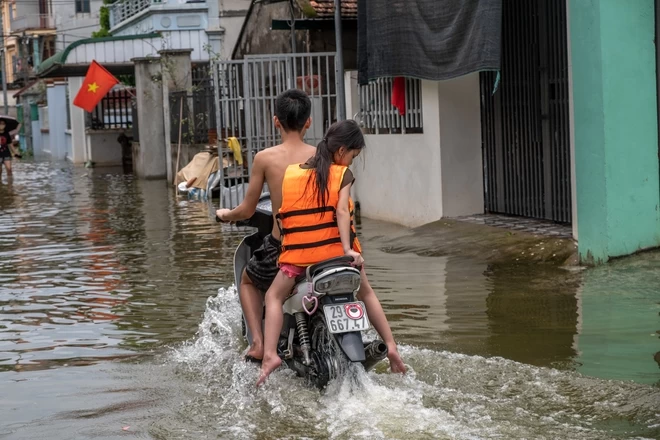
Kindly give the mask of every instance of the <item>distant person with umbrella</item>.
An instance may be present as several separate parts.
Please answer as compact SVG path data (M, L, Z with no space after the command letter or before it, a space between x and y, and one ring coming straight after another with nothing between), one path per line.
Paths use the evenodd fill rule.
M16 130L19 124L16 119L6 116L0 116L0 162L7 170L8 175L12 176L12 155L16 157L20 157L20 154L12 154L11 144L13 139L10 132ZM2 173L2 167L0 164L0 177Z

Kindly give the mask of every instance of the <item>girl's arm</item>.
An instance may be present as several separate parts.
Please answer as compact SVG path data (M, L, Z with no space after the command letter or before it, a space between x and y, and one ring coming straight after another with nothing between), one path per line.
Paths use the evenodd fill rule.
M350 227L351 223L349 206L350 190L352 184L349 184L340 190L339 195L339 199L337 209L337 221L342 245L345 253L351 250L351 231Z
M345 255L353 257L355 265L362 265L364 261L361 255L351 249L351 222L349 204L351 183L340 190L339 195L339 199L337 209L337 220L341 241Z

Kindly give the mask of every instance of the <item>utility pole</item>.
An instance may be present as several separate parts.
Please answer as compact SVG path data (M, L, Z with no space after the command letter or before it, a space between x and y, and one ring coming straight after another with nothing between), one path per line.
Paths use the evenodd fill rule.
M8 108L7 85L6 73L5 52L5 47L4 24L4 0L0 0L0 35L2 38L2 46L0 49L0 62L2 66L2 86L4 102L4 114L8 116Z
M336 89L337 97L336 101L337 105L337 118L339 122L346 119L345 89L344 76L343 48L342 39L341 3L341 0L335 0L335 25L336 47Z

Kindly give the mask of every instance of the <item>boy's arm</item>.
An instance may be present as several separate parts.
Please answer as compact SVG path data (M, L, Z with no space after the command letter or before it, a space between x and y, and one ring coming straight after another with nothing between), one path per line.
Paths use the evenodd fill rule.
M254 213L260 197L265 179L265 161L263 152L260 152L255 155L253 162L249 185L244 200L237 207L231 210L227 209L220 209L216 211L216 215L224 222L234 222L242 220L249 219Z

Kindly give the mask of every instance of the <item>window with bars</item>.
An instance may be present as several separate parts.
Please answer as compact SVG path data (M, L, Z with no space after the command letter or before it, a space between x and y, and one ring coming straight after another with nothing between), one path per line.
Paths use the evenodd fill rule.
M399 109L392 105L392 91L394 83L394 78L381 78L359 88L360 116L363 127L368 134L402 134L423 133L422 107L421 80L409 78L405 78L405 110L402 115Z
M91 12L90 1L91 0L75 0L75 9L76 13L89 13Z

